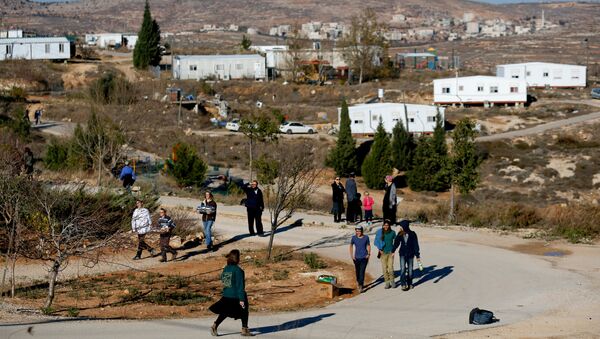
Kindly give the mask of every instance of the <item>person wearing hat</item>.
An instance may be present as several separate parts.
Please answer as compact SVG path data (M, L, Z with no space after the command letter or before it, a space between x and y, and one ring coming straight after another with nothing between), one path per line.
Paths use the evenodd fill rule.
M136 202L136 208L133 213L131 223L133 232L137 233L138 237L138 245L137 252L133 260L137 260L141 259L141 255L144 250L148 250L152 257L156 255L154 249L145 242L145 237L147 233L151 230L152 221L150 216L150 212L143 206L144 202L139 198Z
M364 235L364 231L362 226L355 226L355 235L352 236L349 249L350 255L354 263L355 267L357 283L358 289L360 293L364 293L364 281L365 273L371 251L370 241L368 236Z
M407 220L402 220L399 224L401 228L394 240L394 250L399 249L398 251L400 260L400 267L401 273L400 280L400 284L405 292L406 291L412 288L413 270L414 259L416 256L418 264L420 264L420 251L418 239L416 232L412 231L410 228L410 222Z
M356 218L356 211L358 195L357 186L355 180L355 173L350 173L348 178L346 181L346 194L347 200L346 223L354 223Z
M397 202L396 187L393 181L393 176L389 175L385 177L385 191L383 200L382 205L383 216L384 220L389 220L391 225L397 224L396 223Z
M124 166L121 171L119 178L123 183L123 187L129 192L131 191L131 187L134 183L136 179L135 174L133 168L129 166L129 161L125 161Z

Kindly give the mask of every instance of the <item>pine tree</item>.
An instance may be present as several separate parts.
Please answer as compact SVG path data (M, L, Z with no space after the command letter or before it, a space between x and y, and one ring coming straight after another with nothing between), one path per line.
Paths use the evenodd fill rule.
M175 152L175 156L169 166L169 173L174 176L179 186L184 187L192 186L199 187L204 183L205 175L207 170L207 166L203 160L198 155L196 149L192 146L185 143L179 143L176 147Z
M361 172L366 185L371 189L378 189L383 188L385 176L390 174L392 170L392 151L389 137L380 118L372 146L369 153L362 164Z
M415 146L414 141L412 135L405 129L403 125L399 120L393 129L392 134L392 159L393 165L397 170L401 171L405 171L409 170L412 164L412 158Z
M481 159L477 154L474 140L476 135L474 128L474 124L470 119L466 118L459 121L452 134L453 139L452 156L450 159L452 176L452 183L457 186L461 194L466 194L475 189L479 180L479 174L477 170L481 163Z
M146 0L142 24L138 35L138 39L135 46L133 54L133 63L135 68L140 69L145 69L150 65L155 66L159 64L161 59L159 44L160 44L160 28L157 22L152 18L148 1Z
M338 176L346 176L357 170L357 159L355 149L355 141L352 136L348 108L345 98L341 103L340 124L338 136L335 148L332 149L327 158L327 165L333 168Z
M447 156L448 151L445 138L445 130L443 122L444 121L440 114L439 109L436 115L436 125L434 129L433 136L433 146L436 153L443 156Z
M413 157L412 168L407 174L409 187L415 191L434 191L439 192L447 190L450 186L450 176L448 172L448 161L447 154L439 154L436 150L436 146L435 139L422 136L418 141Z

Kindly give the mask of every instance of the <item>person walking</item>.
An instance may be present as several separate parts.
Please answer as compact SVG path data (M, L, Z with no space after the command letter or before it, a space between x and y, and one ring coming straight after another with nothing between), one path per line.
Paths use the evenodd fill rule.
M138 234L138 246L136 255L133 258L133 260L137 260L141 259L141 255L143 250L148 250L151 256L155 256L155 250L145 242L145 237L147 233L151 231L151 218L148 209L143 207L144 202L139 198L136 202L136 208L133 213L132 218L132 231Z
M370 196L369 192L364 192L365 196L363 199L362 203L364 210L364 219L367 223L368 226L371 226L373 218L373 211L374 199Z
M393 267L394 251L394 241L396 234L391 228L391 224L389 220L385 220L381 229L376 232L375 241L375 245L378 249L378 259L380 257L385 285L385 290L395 286L394 283L394 271Z
M167 253L172 253L172 261L177 258L177 251L170 246L170 239L172 234L172 230L175 228L175 224L170 216L167 215L167 210L163 208L160 208L159 213L158 226L159 224L160 241L161 257L160 262L167 262Z
M366 235L364 235L364 231L362 226L355 226L355 235L352 236L349 249L350 255L353 261L355 266L357 285L359 292L362 293L364 292L364 281L366 268L370 257L371 249L369 237Z
M417 234L409 228L410 222L407 220L403 220L399 223L401 227L394 241L394 252L399 247L400 269L401 273L400 280L400 285L402 286L402 290L406 291L413 288L412 280L413 278L413 270L414 258L416 257L420 267L422 267L420 263L420 251Z
M245 187L246 199L245 205L247 209L247 213L249 234L252 235L258 234L260 236L264 235L263 227L261 218L264 207L263 193L258 186L258 182L255 180L253 180L250 185ZM256 224L256 234L254 228L254 224Z
M227 264L221 274L221 279L223 286L222 297L215 303L209 307L209 310L218 315L218 316L211 328L211 335L218 336L217 330L219 325L228 317L236 319L241 319L242 325L241 336L253 336L248 327L249 308L247 294L245 290L245 272L239 267L240 255L239 249L234 249L226 256L227 260Z
M396 186L393 182L393 176L389 175L385 177L385 191L383 200L382 205L383 216L384 220L389 220L392 225L396 224L397 202Z
M24 166L25 173L28 179L32 179L34 170L34 161L35 161L33 153L29 147L25 147L23 156Z
M34 115L35 125L38 125L41 121L41 109L37 109L34 113Z
M355 222L356 214L356 208L357 190L357 186L355 181L355 177L354 173L351 173L346 181L346 191L347 203L346 222L351 223Z
M122 182L123 187L128 191L126 192L131 192L131 188L132 186L135 182L136 178L135 173L133 169L130 165L129 161L125 161L124 166L121 171L119 178L123 183Z
M199 207L199 210L202 215L202 219L207 248L209 250L213 250L212 235L212 228L216 220L217 206L216 202L214 201L214 197L212 193L206 190L204 200Z
M344 197L345 189L341 182L339 177L336 177L334 181L331 185L332 189L332 199L333 203L332 212L334 216L334 222L336 223L341 222L341 216L344 209Z

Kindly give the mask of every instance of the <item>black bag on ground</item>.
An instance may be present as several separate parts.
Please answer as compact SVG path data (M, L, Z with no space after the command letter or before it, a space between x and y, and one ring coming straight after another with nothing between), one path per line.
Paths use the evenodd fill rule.
M470 311L469 320L469 324L481 325L490 324L495 322L499 320L494 317L494 313L490 311L477 308L475 308Z

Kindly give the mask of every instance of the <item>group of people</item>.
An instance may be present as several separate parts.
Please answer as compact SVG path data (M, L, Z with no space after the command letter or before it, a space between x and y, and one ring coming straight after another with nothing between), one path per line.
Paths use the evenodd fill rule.
M332 189L332 213L334 217L334 222L338 223L342 221L342 214L344 211L344 193L346 196L347 205L345 211L347 224L359 222L364 220L370 226L372 223L374 216L373 208L375 203L369 192L364 192L364 196L361 201L361 194L358 192L354 173L350 173L346 181L345 188L342 183L340 177L336 177L331 185ZM385 176L385 191L382 205L383 219L388 220L394 225L396 222L397 203L396 187L391 176Z
M394 288L398 286L395 281L394 268L394 260L395 252L398 251L400 266L400 279L399 284L405 292L413 287L413 265L416 258L420 269L422 268L418 238L416 233L410 229L410 222L406 220L399 221L400 228L397 233L392 229L390 220L384 220L382 227L375 233L374 244L377 249L377 257L380 260L383 273L383 278L385 285L385 289ZM364 234L364 228L358 224L355 228L355 234L352 236L349 249L351 258L355 265L357 285L361 293L365 291L364 281L366 268L371 254L371 248L369 236Z
M39 108L34 111L34 119L35 125L37 125L41 123L41 118L43 113L43 109ZM26 109L24 113L23 119L30 123L29 113L29 109Z

